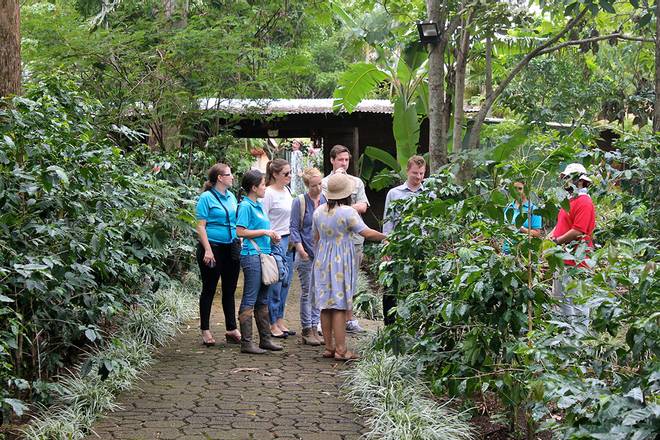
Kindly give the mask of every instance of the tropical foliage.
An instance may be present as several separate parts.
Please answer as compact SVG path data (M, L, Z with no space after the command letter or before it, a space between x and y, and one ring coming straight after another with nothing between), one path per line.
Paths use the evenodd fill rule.
M136 140L137 134L125 127L96 125L94 117L104 108L70 82L61 83L51 76L28 85L23 97L13 99L11 110L0 110L0 204L2 208L0 238L0 296L3 318L0 327L1 365L4 403L19 413L24 409L15 397L48 402L52 386L50 378L67 368L85 345L101 343L115 327L118 318L126 316L136 306L148 300L170 277L182 274L189 267L192 241L191 190L188 186L176 186L158 177L155 157L143 147L134 146L131 151L123 151L119 144Z
M385 286L398 285L397 323L380 339L381 346L413 354L420 368L425 371L434 392L487 402L494 394L506 409L511 430L531 433L549 428L565 438L655 438L660 429L660 402L658 368L658 312L660 297L657 275L658 197L640 189L658 180L657 138L638 134L622 137L616 153L583 150L580 146L592 142L586 132L578 131L568 136L528 131L524 143L506 142L510 136L494 138L495 150L476 170L479 177L462 185L457 184L450 167L427 181L424 195L399 204L404 216L384 250L393 260L381 264L380 279ZM527 189L546 225L553 224L558 208L565 203L565 191L554 183L561 163L578 157L592 168L596 182L590 193L598 209L597 250L589 256L590 270L563 267L562 259L584 258L584 248L559 247L547 240L524 235L504 221L502 212L509 199L509 183L522 177L528 184ZM558 272L568 274L570 298L586 312L585 319L569 319L559 312L557 300L551 295L551 283ZM515 244L509 256L500 251L505 239Z

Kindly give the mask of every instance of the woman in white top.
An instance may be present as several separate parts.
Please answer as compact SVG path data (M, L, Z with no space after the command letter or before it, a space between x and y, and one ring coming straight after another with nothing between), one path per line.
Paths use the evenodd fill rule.
M264 213L269 217L271 228L281 236L280 246L282 250L282 255L286 255L286 263L289 267L288 278L270 286L268 295L269 301L269 311L271 322L271 332L273 337L285 338L289 335L296 335L295 331L289 330L283 321L286 301L293 272L293 254L288 249L291 208L293 199L290 190L287 186L291 181L291 167L285 159L274 159L267 164L266 181L267 187L263 201Z

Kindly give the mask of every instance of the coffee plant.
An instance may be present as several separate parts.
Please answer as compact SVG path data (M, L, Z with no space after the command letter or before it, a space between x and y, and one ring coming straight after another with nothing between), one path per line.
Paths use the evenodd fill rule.
M47 402L54 386L50 379L71 364L85 346L101 342L135 306L145 301L173 276L177 276L189 267L192 251L192 189L183 182L175 184L161 178L159 163L164 160L154 156L146 147L135 146L141 135L126 128L97 124L95 116L102 111L100 104L78 91L75 84L47 77L27 84L23 95L0 105L0 379L0 401L6 414L11 408L19 414L24 408L19 399ZM133 145L129 151L120 147L128 140Z
M397 322L382 335L377 346L414 355L419 370L425 372L435 394L461 397L478 403L496 399L506 412L511 432L522 435L550 429L562 438L654 438L660 431L659 360L660 291L657 279L658 254L657 191L658 176L657 139L641 134L621 136L616 152L605 152L582 147L591 143L591 134L578 130L569 135L519 130L497 138L486 157L471 157L474 177L459 184L453 164L426 181L423 195L396 203L403 217L383 251L392 258L380 264L379 281L387 288L395 288L398 294ZM511 199L510 182L523 178L528 196L538 207L535 213L542 215L546 235L554 224L559 207L567 206L566 194L557 178L563 164L578 161L589 165L595 180L590 192L597 209L597 250L586 256L584 247L558 246L546 239L524 235L503 220L503 209ZM551 291L553 276L569 276L568 292L572 302L587 314L580 319L563 316ZM563 259L586 259L589 268L564 267ZM505 239L513 243L510 255L500 251Z

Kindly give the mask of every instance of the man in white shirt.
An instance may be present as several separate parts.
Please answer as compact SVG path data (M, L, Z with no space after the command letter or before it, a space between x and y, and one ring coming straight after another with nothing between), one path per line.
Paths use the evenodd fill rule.
M408 160L407 167L407 180L401 185L390 189L386 197L384 211L384 216L383 233L388 234L396 227L400 220L399 214L395 211L390 212L390 206L391 202L412 197L420 193L422 189L422 185L426 170L426 162L422 156L415 155ZM397 290L396 285L393 285L391 290L383 292L383 313L385 326L394 323L395 317L390 315L391 310L396 307L397 299Z
M345 173L348 168L350 162L351 156L348 148L342 145L334 145L330 152L330 159L333 169L331 173L322 180L322 184L324 195L327 191L327 183L329 176L338 172ZM361 215L365 214L369 206L369 202L367 198L364 184L360 178L353 176L349 176L355 180L355 188L351 195L352 207ZM363 254L363 248L364 238L357 234L353 234L352 238L355 247L357 266L356 270L359 269ZM346 331L355 333L365 331L359 325L357 319L354 319L352 309L347 312L347 320Z

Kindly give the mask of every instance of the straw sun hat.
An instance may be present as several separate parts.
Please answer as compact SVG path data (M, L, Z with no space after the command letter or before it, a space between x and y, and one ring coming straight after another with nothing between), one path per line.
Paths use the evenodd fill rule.
M335 173L328 178L326 196L328 200L341 200L351 195L354 189L355 184L353 178L346 174L342 173Z

